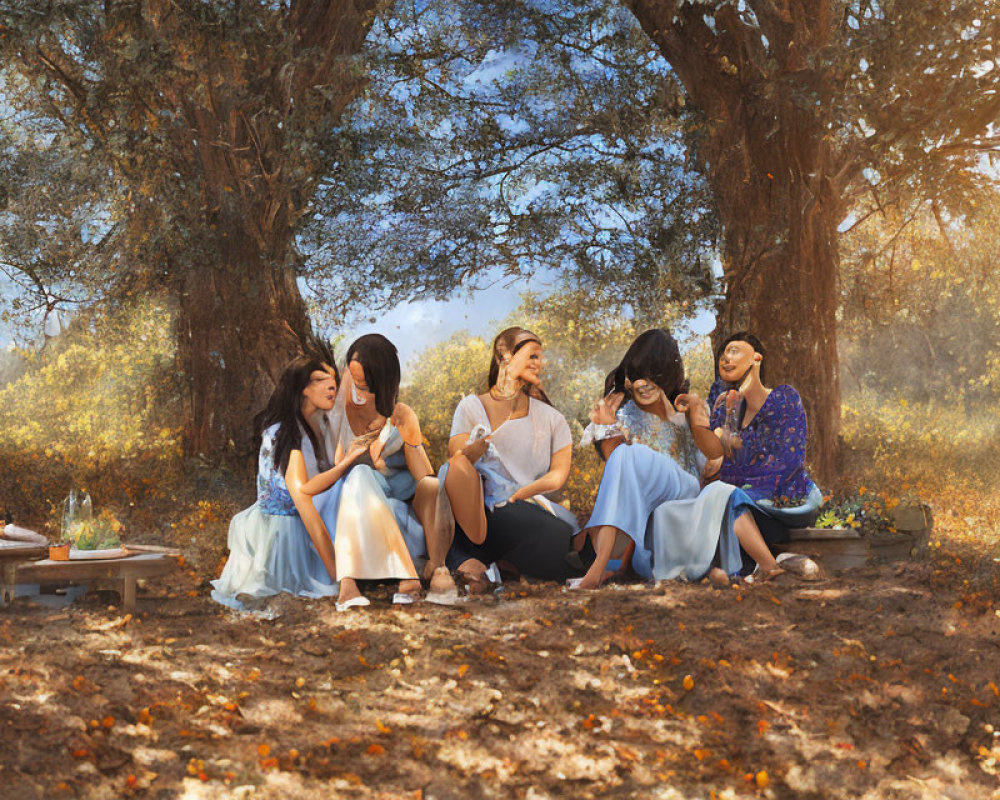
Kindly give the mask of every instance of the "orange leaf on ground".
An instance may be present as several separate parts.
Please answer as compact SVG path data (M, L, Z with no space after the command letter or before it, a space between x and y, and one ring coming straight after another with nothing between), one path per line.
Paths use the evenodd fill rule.
M463 664L458 667L458 675L461 679L467 673L470 668L468 664Z
M769 784L770 780L768 774L765 770L761 770L756 773L754 780L759 789L765 789Z
M369 745L366 751L369 755L377 756L385 754L385 748L380 745L376 743L372 743L374 744Z
M263 743L257 746L257 752L262 759L268 756L270 752L270 747L267 743Z
M684 689L688 691L692 690L694 686L694 678L689 674L684 677L682 684Z

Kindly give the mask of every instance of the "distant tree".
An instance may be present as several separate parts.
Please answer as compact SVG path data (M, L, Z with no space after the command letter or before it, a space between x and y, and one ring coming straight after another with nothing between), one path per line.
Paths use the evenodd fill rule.
M59 123L60 132L107 164L106 179L115 254L123 268L117 273L110 252L105 255L108 276L121 296L164 285L176 303L177 360L184 379L185 450L214 457L246 455L250 444L249 418L272 388L277 371L310 334L310 321L298 287L294 230L320 178L330 172L337 157L333 128L365 82L355 61L374 18L376 0L296 0L279 3L233 3L220 0L138 0L134 2L7 0L0 7L0 55L29 87L16 98L32 104L21 108ZM45 248L23 241L21 251L35 257ZM53 211L59 203L60 182L51 196Z
M926 201L887 209L885 218L873 216L844 237L841 276L841 326L845 390L855 395L872 390L884 397L898 397L901 402L940 402L953 407L964 399L968 408L993 406L1000 397L1000 286L996 279L996 261L1000 246L1000 194L960 219L944 220Z
M840 388L837 353L838 229L852 211L858 219L891 203L898 192L917 193L957 212L987 177L977 170L979 154L997 147L993 125L1000 115L995 45L1000 33L997 2L978 0L821 0L815 3L798 0L623 0L682 82L688 102L703 118L692 148L709 183L723 230L725 300L720 307L718 331L753 328L768 345L772 380L795 382L803 395L810 418L814 466L823 477L833 473L840 414Z

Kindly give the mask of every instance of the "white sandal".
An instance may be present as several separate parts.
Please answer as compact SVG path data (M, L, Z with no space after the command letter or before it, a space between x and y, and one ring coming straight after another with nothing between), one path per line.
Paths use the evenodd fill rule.
M370 605L369 599L362 595L360 595L343 602L336 602L335 607L338 612L345 612L356 607L366 607Z

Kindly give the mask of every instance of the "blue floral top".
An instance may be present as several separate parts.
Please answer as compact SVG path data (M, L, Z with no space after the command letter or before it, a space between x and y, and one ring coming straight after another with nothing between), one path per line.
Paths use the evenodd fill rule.
M804 467L808 432L805 411L798 392L790 385L781 385L773 389L754 418L743 428L742 421L746 412L745 402L741 402L737 417L740 423L739 436L742 445L723 461L719 478L724 482L744 489L755 502L765 499L785 503L807 497L815 487ZM712 429L724 427L726 422L725 393L729 386L717 380L709 395Z
M704 459L696 445L685 417L677 413L665 420L654 414L643 411L630 399L619 408L616 414L616 421L613 425L599 426L591 423L585 431L580 445L586 445L600 439L623 436L628 444L643 444L658 452L671 458L684 470L700 480Z
M281 516L294 516L298 513L288 490L284 477L274 462L274 451L279 424L275 423L263 432L258 462L257 484L257 494L259 510L266 514ZM303 433L301 447L306 463L308 477L312 477L322 469L330 468L324 463L318 463L309 437Z

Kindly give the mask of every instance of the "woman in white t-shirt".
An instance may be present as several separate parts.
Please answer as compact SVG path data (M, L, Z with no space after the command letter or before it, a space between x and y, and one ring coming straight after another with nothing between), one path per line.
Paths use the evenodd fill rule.
M573 440L566 420L551 404L541 387L542 345L537 335L515 326L500 333L494 341L487 393L465 397L456 408L449 443L449 462L442 468L441 478L456 521L455 537L447 563L470 583L470 589L484 588L487 565L495 562L534 578L562 580L571 572L565 557L578 526L572 512L545 496L562 489L569 475Z

